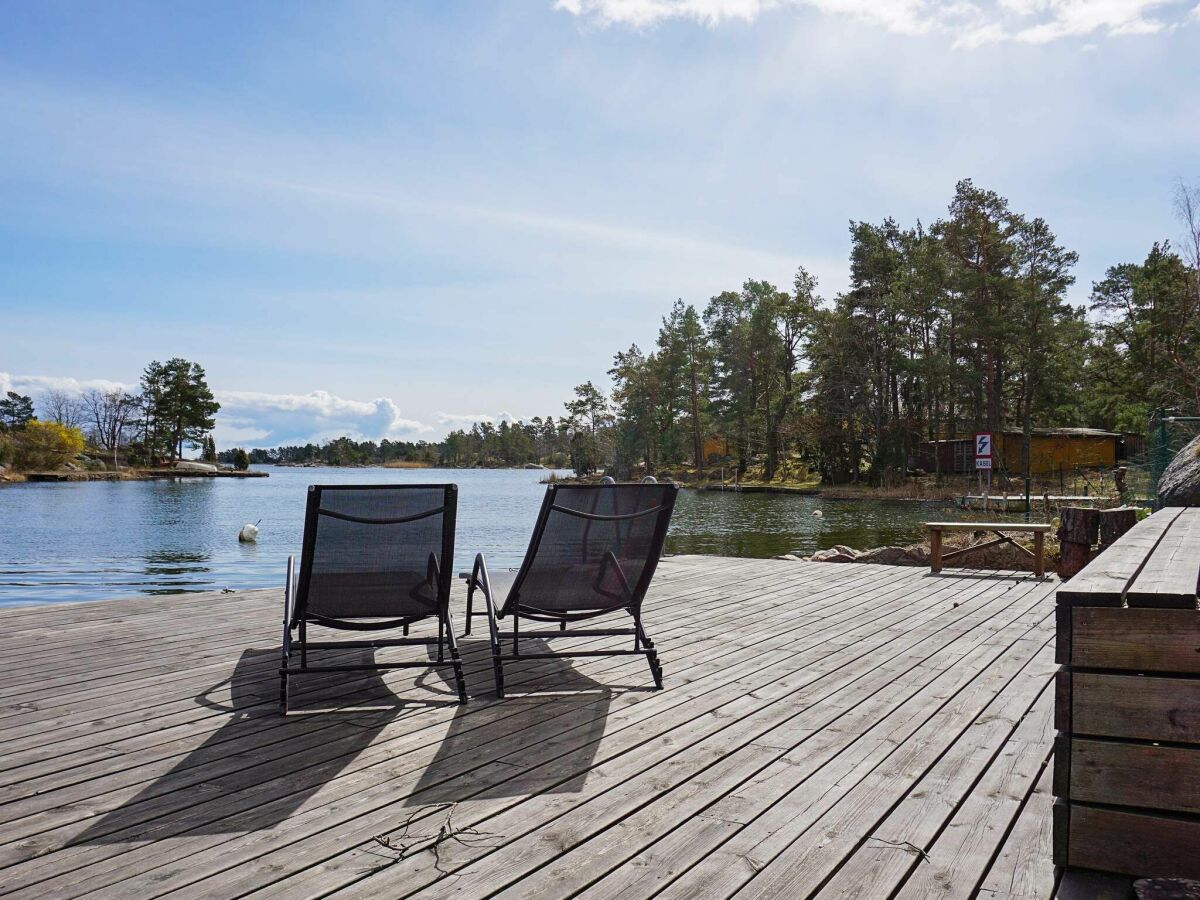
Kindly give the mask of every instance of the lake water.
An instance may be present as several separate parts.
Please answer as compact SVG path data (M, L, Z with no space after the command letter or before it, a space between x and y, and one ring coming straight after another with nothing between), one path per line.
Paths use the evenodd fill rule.
M523 556L544 490L542 470L419 470L262 467L271 473L266 479L211 479L11 485L0 487L0 604L89 600L138 594L282 586L286 556L299 551L307 486L312 483L453 482L460 485L456 567L466 568L478 550L499 565L517 565ZM931 518L964 517L950 505L891 501L836 501L807 496L684 491L679 496L666 551L766 558L783 553L806 554L841 543L861 548L919 540L921 523ZM261 520L258 544L239 544L237 534L243 524Z

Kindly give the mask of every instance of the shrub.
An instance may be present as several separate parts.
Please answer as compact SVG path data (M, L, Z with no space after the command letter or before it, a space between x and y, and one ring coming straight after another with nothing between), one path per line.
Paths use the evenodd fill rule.
M58 468L82 451L85 445L84 437L80 429L32 419L18 432L13 435L14 447L14 460L17 467L26 470L53 469Z
M238 448L233 451L233 464L236 470L248 470L250 463L249 456L246 449Z

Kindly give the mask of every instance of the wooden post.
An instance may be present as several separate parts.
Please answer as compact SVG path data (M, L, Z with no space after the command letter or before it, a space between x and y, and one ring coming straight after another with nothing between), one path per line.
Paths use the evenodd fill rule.
M1137 511L1135 507L1124 506L1117 508L1099 511L1099 537L1102 548L1107 547L1113 543L1137 523Z
M1034 532L1034 552L1035 556L1034 565L1034 575L1039 578L1044 577L1045 573L1045 533L1041 531Z
M1071 577L1079 573L1090 561L1092 545L1096 542L1099 532L1099 511L1091 508L1069 507L1061 507L1060 512L1060 526L1058 530L1058 536L1060 540L1060 559L1058 570L1060 577Z
M930 533L930 540L931 552L930 556L931 572L936 573L940 572L942 568L942 532L940 528L933 528Z

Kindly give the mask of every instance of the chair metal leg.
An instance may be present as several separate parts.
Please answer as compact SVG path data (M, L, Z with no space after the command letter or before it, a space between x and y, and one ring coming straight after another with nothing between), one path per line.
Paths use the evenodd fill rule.
M639 639L644 645L647 651L647 658L654 682L657 689L663 689L663 673L656 649L651 639L646 634L641 622L640 615L635 613L634 617L635 625L635 641Z
M290 603L293 563L289 558L288 571L288 578L285 593L285 606L281 649L280 692L279 698L281 714L286 716L288 712L288 677L286 671L290 663L291 647L291 607Z
M452 618L447 610L444 619L439 616L439 661L443 660L443 634L445 643L449 647L460 705L465 705L468 701L462 663L454 632Z
M499 628L494 618L494 614L489 606L489 635L496 695L500 698L504 698L504 680L503 665L501 657L501 640Z
M466 619L464 633L465 637L471 635L473 611L473 599L475 588L475 582L473 578L468 584L466 603Z
M497 617L494 598L483 554L477 554L473 568L471 584L468 589L468 630L470 626L471 600L475 585L478 584L483 592L488 625L489 640L492 656L496 695L500 698L504 698L504 684L503 665L501 657L501 635ZM514 646L516 643L516 618L514 614Z

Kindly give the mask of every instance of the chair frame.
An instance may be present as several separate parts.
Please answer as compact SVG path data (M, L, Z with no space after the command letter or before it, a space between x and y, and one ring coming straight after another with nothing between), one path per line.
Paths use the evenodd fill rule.
M294 555L288 557L285 589L284 622L280 674L280 711L286 716L289 703L289 678L307 674L337 672L382 671L397 669L453 667L459 704L468 702L461 658L455 636L449 603L452 580L458 485L359 484L355 485L309 485L301 560L297 573ZM355 490L406 490L444 488L443 506L393 521L411 521L439 513L443 514L441 564L430 554L428 578L437 585L437 606L434 612L416 616L403 616L380 621L359 621L314 615L305 609L311 576L321 495L326 491ZM308 651L363 649L433 644L437 646L437 660L353 665L309 665ZM402 628L404 637L391 639L315 642L308 641L307 630L309 623L341 630L374 631ZM437 639L408 637L410 624L434 617L438 619ZM292 656L299 652L299 666L292 665ZM292 630L299 631L293 639Z
M660 559L678 491L677 485L669 485L662 506L632 514L609 516L583 512L555 505L559 490L580 489L571 486L551 485L547 490L526 554L502 606L498 609L484 554L477 554L468 581L466 618L468 634L472 616L474 592L478 589L484 596L491 645L493 668L497 697L504 697L504 662L582 657L638 655L646 657L656 688L663 688L663 672L655 645L646 632L642 623L641 606ZM522 605L519 601L521 585L536 556L552 510L596 521L622 521L652 515L658 515L646 565L637 584L630 586L614 557L618 577L628 599L626 603L604 609L557 613ZM633 649L624 649L521 653L520 639L564 637L603 637L608 636L633 637ZM633 628L608 628L568 629L568 624L622 611L633 617ZM507 615L512 615L512 654L503 654L499 621ZM540 622L558 622L558 630L520 631L519 623L522 618Z

